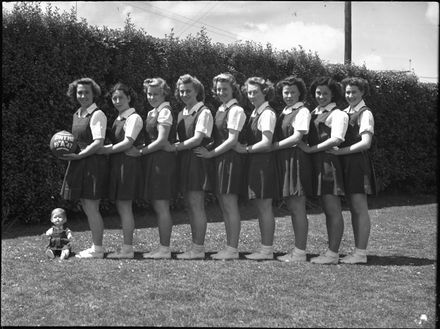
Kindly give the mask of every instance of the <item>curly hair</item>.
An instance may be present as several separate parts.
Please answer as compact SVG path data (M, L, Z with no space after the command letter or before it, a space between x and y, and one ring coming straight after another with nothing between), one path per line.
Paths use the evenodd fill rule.
M148 87L158 87L162 90L164 97L165 101L169 101L171 97L171 89L165 80L159 77L154 77L156 78L148 78L144 80L143 85L143 92L147 95Z
M282 93L284 85L285 86L291 86L295 85L298 89L300 93L299 100L300 101L304 101L306 98L307 93L307 89L305 84L303 80L294 76L288 76L282 80L277 83L275 88L276 92L276 95L281 98L282 98Z
M90 85L92 90L93 96L93 100L95 101L101 94L101 89L99 85L92 79L87 77L85 77L76 80L69 84L68 89L66 94L73 102L76 101L77 86L80 85Z
M341 81L342 86L344 92L347 86L348 85L353 86L357 86L362 93L363 91L364 96L366 96L370 95L370 90L368 81L362 78L358 77L347 77Z
M118 90L122 91L125 95L130 97L129 105L130 107L134 107L135 104L137 99L137 95L135 91L130 87L124 83L122 82L118 82L112 87L110 89L107 96L111 98L114 92Z
M337 103L338 103L344 100L341 85L336 81L330 77L326 76L322 76L324 77L319 77L315 79L312 83L310 87L310 91L314 98L315 96L315 92L318 86L327 86L330 90L332 94L332 96L331 101Z
M270 100L272 99L275 93L274 89L273 84L272 82L266 79L259 77L249 77L245 82L242 88L242 93L247 94L248 84L259 86L260 89L265 96L265 100L269 101Z
M235 78L231 73L227 72L218 75L213 78L212 87L211 91L216 99L218 99L218 97L216 91L217 83L220 82L226 82L230 84L232 89L232 97L236 99L237 99L238 102L241 102L243 97L241 92L240 87Z
M177 81L175 91L175 96L177 100L182 101L180 97L179 91L180 85L185 84L192 83L197 94L196 98L198 102L204 101L205 97L205 92L203 84L195 77L192 76L188 74L187 74L180 76L178 80Z

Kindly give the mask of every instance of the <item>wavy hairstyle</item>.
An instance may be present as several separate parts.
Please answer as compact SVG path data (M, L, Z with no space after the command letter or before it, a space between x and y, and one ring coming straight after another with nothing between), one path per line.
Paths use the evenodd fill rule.
M170 101L171 95L171 89L165 80L159 77L154 77L156 78L148 78L144 80L143 85L143 91L146 95L149 87L158 87L162 90L164 97L165 101Z
M364 96L369 96L370 94L370 90L368 81L362 78L358 77L348 77L344 79L341 82L343 89L344 93L347 86L347 85L356 86L358 87L361 92L363 92Z
M114 92L118 90L122 91L125 95L130 97L129 105L130 107L134 107L137 99L137 94L134 90L133 88L122 82L118 82L112 87L111 87L107 95L111 98Z
M282 95L283 87L286 86L291 86L295 85L298 89L300 93L299 100L299 101L303 102L306 98L307 93L307 89L303 79L295 77L296 76L288 76L282 80L277 83L275 89L277 97L281 97L279 98L282 99Z
M101 89L99 85L92 79L87 77L85 77L76 80L69 84L68 89L66 94L74 103L76 100L77 86L80 85L90 85L93 93L93 100L96 101L96 100L101 94Z
M247 94L248 85L254 85L259 86L260 89L265 96L265 100L267 101L271 100L274 96L275 92L274 90L273 83L267 79L266 79L259 77L249 77L245 82L242 88L242 93Z
M312 82L310 87L310 91L313 96L314 99L315 97L315 92L317 87L320 86L327 86L330 90L332 94L332 96L331 101L337 103L338 103L345 100L344 99L342 89L340 84L336 81L330 77L326 76L322 76L317 78Z
M182 102L181 97L180 99L179 89L182 84L185 84L192 83L197 94L196 98L198 102L204 101L205 97L205 92L203 84L195 77L192 76L188 74L183 74L185 75L180 76L178 80L177 81L175 91L175 96L178 101Z
M217 101L219 99L216 92L217 83L220 82L225 82L230 84L232 89L232 97L236 99L239 103L242 101L243 96L240 87L235 78L231 73L227 72L218 75L213 78L212 86L211 90L214 96Z

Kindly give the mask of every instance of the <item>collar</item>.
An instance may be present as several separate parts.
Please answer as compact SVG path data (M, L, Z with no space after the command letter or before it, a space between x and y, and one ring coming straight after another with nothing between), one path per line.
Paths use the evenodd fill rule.
M336 107L336 103L334 102L332 102L330 103L324 107L319 106L315 108L314 112L317 114L321 114L325 112L327 112L331 110L335 107Z
M238 101L234 98L233 98L230 100L225 104L221 104L219 108L219 111L223 112L224 111L228 108L229 108L233 105L238 103Z
M118 115L117 119L120 120L127 119L131 114L135 113L135 109L133 108L129 108L125 110L120 114Z
M295 110L299 109L300 107L304 106L304 103L302 102L298 102L293 105L288 107L285 107L282 113L286 115L291 113Z
M166 101L162 103L158 106L159 107L153 109L154 111L159 112L165 107L170 107L170 103Z
M89 114L93 113L93 112L97 107L96 103L91 104L86 110L86 114L83 117L87 116ZM81 117L81 109L80 107L77 111L78 117Z
M189 110L185 107L183 110L183 115L191 115L199 110L204 104L203 102L199 102L197 103Z
M365 102L363 101L365 100L362 100L353 108L350 106L343 110L348 113L353 113L357 112L362 108L366 106Z
M262 103L258 108L259 109L254 109L252 113L252 116L255 116L261 114L264 110L264 109L268 107L269 105L268 101L266 101Z

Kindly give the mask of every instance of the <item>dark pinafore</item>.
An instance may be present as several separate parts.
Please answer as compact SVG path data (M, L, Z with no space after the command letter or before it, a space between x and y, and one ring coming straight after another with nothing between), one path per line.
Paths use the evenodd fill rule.
M311 157L313 166L313 191L314 195L321 196L325 194L340 195L344 195L343 173L341 163L338 156L325 152L319 152L315 153L311 153ZM331 128L325 125L325 122L328 117L336 108L336 107L329 111L318 114L312 114L309 130L308 139L309 145L313 146L323 142L331 137Z
M241 154L232 149L214 158L215 170L215 194L240 194L243 189L244 159L244 155ZM214 148L225 142L229 135L229 130L227 126L230 109L235 105L233 105L224 111L217 111L215 118L215 123L213 128ZM240 140L242 133L241 131L239 134L239 140Z
M179 191L183 193L190 191L212 191L214 183L213 180L213 162L209 159L204 159L197 156L191 148L178 152L178 183ZM177 130L179 137L179 141L182 142L194 136L197 120L202 111L208 107L202 105L199 110L188 115L183 115L182 111L179 113L177 123ZM212 142L213 139L204 137L199 146L206 146Z
M249 200L254 199L271 199L276 197L277 186L275 168L275 160L272 152L259 152L257 153L251 153L247 154L246 164L245 168L247 169L245 185L247 189L246 195ZM246 125L244 130L246 143L250 146L255 144L262 140L262 132L258 128L258 121L261 115L265 111L270 111L275 112L272 108L268 106L259 114L254 117L250 117L249 121Z
M309 196L313 195L312 182L312 165L310 155L301 150L299 147L288 147L275 152L278 183L279 188L278 193L278 198L282 198L292 196L301 196L305 195ZM293 135L295 131L294 127L292 127L292 123L299 111L298 109L286 114L281 113L277 121L274 137L274 141L279 141ZM303 135L303 141L307 142L307 135Z
M108 169L108 161L105 155L94 154L79 160L71 160L68 165L60 193L63 199L68 200L74 200L85 199L98 200L107 197ZM79 117L76 112L73 117L72 133L76 139L80 150L84 149L94 141L90 127L90 120L93 113L99 109L95 109L95 111L86 115L85 117Z
M177 166L176 161L176 154L173 152L169 152L162 150L158 150L156 151L142 156L142 160L144 171L144 175L145 179L143 197L144 200L169 200L173 198L177 191L177 181L176 170ZM145 122L146 140L146 146L158 138L157 120L159 115L148 117ZM175 122L172 123L168 137L168 141L171 143L175 143L176 139L176 127ZM166 106L162 109L168 109L172 112L171 108Z
M344 175L345 191L346 194L353 194L357 193L366 194L377 194L376 183L376 179L373 165L371 159L367 150L359 152L340 156ZM362 107L358 112L350 113L349 116L349 121L347 131L345 137L345 141L341 143L340 148L352 145L360 141L361 137L359 133L359 128L358 120L362 112L370 109L367 107Z
M53 250L64 250L66 249L71 250L71 242L67 237L67 228L65 229L60 229L56 226L52 226L53 232L50 238L47 248Z
M110 155L109 197L110 200L134 200L142 197L143 183L143 178L141 161L141 157L134 157L126 155L125 152L119 152ZM124 126L126 119L124 118L121 120L116 119L113 124L109 138L112 144L116 144L124 140L125 136ZM144 141L144 129L142 129L133 143L133 146L137 147L142 145ZM130 115L133 115L137 112L135 112Z

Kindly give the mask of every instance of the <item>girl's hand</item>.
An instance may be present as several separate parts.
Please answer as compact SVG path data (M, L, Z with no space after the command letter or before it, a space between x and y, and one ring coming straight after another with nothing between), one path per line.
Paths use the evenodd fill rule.
M168 143L164 145L163 150L169 152L175 152L176 150L175 144L172 144L168 142Z
M239 153L246 153L246 149L247 145L239 143L238 143L234 146L234 150Z
M66 161L77 160L84 158L80 155L75 153L67 153L62 156L58 158Z
M310 153L310 146L303 141L301 140L297 145L300 149L306 153Z
M208 158L206 159L212 158L212 153L209 151L204 147L198 147L194 149L194 153L198 156L202 158Z
M138 147L132 146L131 148L126 151L125 152L126 155L133 157L138 157L142 155L140 152L141 149L136 148Z
M109 154L111 150L112 144L108 144L110 145L106 145L100 148L96 151L96 154Z
M340 155L341 154L341 150L336 146L333 147L325 152L328 153L336 155Z

